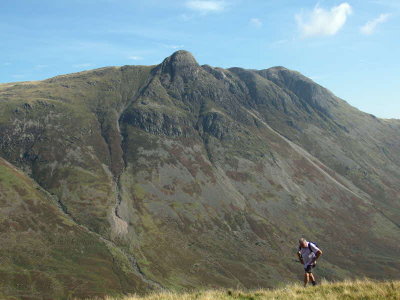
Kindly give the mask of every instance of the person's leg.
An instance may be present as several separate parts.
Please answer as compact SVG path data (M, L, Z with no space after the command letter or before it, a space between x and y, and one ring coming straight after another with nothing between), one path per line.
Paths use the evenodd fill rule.
M309 273L305 272L304 275L304 287L306 287L308 283L309 279Z
M313 274L314 273L310 273L309 275L311 282L315 287L316 284L315 278Z

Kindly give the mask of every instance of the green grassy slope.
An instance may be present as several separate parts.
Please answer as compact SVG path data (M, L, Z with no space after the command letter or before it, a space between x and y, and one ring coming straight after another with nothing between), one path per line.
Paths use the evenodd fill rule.
M117 294L123 290L127 291L145 290L147 286L138 275L130 270L130 263L114 245L73 222L58 206L54 199L31 179L4 160L0 157L0 204L1 208L0 223L0 255L1 259L0 270L0 299L66 299L72 297L84 297Z
M321 285L314 287L305 288L300 285L290 285L280 288L269 290L263 290L263 289L251 291L231 290L220 290L198 291L186 293L161 292L152 294L144 297L134 296L130 296L119 298L107 298L107 300L114 300L118 299L127 300L188 300L196 299L201 300L267 300L271 299L278 300L296 299L297 300L320 299L331 300L353 299L376 300L396 300L400 298L400 281L376 282L365 280L363 281L355 281L335 282L331 283L325 282Z

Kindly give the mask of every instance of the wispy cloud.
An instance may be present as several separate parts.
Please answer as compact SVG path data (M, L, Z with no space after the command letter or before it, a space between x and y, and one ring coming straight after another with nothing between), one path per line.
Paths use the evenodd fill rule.
M197 0L190 0L192 1L187 1L185 4L187 8L197 11L202 13L217 12L224 10L227 6L227 2L225 1L215 1L207 0L209 1Z
M141 60L144 58L140 56L129 56L128 59L133 60Z
M331 36L337 34L338 32L345 24L349 15L352 13L351 5L345 2L328 10L322 8L318 5L314 8L312 12L306 13L301 13L295 16L302 36L304 37L323 36Z
M259 28L262 27L263 23L259 18L251 18L249 22L252 26Z
M376 29L376 28L379 24L384 23L389 19L390 15L391 14L380 14L378 17L372 20L367 22L365 25L360 28L361 33L365 34L366 35L370 35L374 33Z

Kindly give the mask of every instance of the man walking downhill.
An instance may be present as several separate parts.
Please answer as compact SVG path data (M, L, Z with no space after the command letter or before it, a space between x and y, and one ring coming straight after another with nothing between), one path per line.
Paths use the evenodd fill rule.
M314 268L316 264L317 259L321 256L322 252L314 243L310 242L303 238L302 237L299 241L299 250L297 254L301 263L304 265L305 274L304 275L304 286L305 288L310 280L311 280L311 282L315 287L316 283L315 278L312 272L312 268Z

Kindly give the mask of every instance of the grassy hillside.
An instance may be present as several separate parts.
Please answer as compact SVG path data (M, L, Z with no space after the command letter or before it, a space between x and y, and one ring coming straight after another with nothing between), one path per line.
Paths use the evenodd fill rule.
M66 299L72 297L88 297L119 294L123 288L127 293L147 289L146 284L141 281L139 275L130 270L130 263L124 255L110 242L89 231L84 227L77 224L63 213L54 199L23 173L4 160L0 157L0 205L1 209L0 220L0 299Z
M26 233L37 232L47 249L57 257L64 255L63 260L52 259L51 255L42 261L43 273L52 279L60 268L66 276L57 276L57 287L50 296L68 296L71 278L81 273L85 284L78 295L122 294L162 287L177 291L200 288L272 288L301 276L301 265L293 261L298 238L302 236L318 242L324 252L317 274L331 281L365 277L382 280L400 280L400 201L400 128L398 122L383 120L359 111L314 82L294 71L276 67L265 70L223 69L199 65L189 52L179 51L156 66L134 66L112 67L59 76L41 81L0 85L0 157L12 164L3 174L16 172L28 180L25 197L19 183L0 182L0 200L4 206L0 211L0 220L4 220L4 237L25 240ZM30 248L6 241L0 249L10 257L0 267L8 270L7 280L0 288L30 291L32 281L16 281L11 273L22 265L20 257L31 257ZM56 203L57 214L34 206L32 202L38 190L45 192L41 203ZM56 215L74 225L68 236L56 226ZM88 241L94 246L77 261L75 248ZM69 239L75 240L63 248L57 242ZM31 269L38 266L35 253ZM102 266L102 272L96 271L98 264ZM116 269L116 258L122 267ZM99 275L86 279L86 274ZM64 259L68 268L62 268Z
M325 282L317 287L312 287L304 288L300 285L292 285L281 288L270 290L261 289L252 291L228 290L215 290L180 294L168 292L160 293L154 293L145 297L134 296L130 296L123 298L105 298L108 300L114 300L118 299L129 300L211 300L229 300L237 299L244 300L281 299L295 299L299 300L320 299L361 299L368 300L391 299L396 300L400 299L400 281L393 281L377 282L366 280L362 281L349 281L330 283Z

